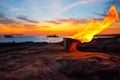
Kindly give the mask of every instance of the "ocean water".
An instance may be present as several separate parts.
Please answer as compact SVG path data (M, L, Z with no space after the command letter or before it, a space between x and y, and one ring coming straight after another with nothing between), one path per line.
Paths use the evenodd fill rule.
M60 42L64 39L62 38L66 36L64 35L59 35L59 37L47 37L42 35L34 36L20 35L13 35L13 37L5 37L2 35L0 35L0 43L10 43L14 42L18 43L23 42L42 42L55 43ZM96 36L93 38L109 38L114 37L114 35L108 36L103 36L105 35L101 36Z
M56 37L52 37L40 36L33 36L19 35L15 35L17 36L9 37L0 36L0 43L10 43L14 42L18 43L23 42L43 42L54 43L61 42L63 40L63 36Z

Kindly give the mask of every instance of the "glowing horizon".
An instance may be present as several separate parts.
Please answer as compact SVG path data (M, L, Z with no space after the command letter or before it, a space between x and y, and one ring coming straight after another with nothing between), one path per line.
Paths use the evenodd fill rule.
M113 0L108 1L92 0L76 0L72 1L66 0L48 0L44 1L38 0L16 0L0 0L0 34L25 34L30 35L34 34L38 35L42 34L46 35L47 34L74 34L79 32L83 29L84 29L87 24L88 24L90 20L94 19L101 20L101 19L106 12L104 11L107 11L107 7L110 7L111 3ZM107 29L101 32L101 34L120 34L120 20L117 22L116 22ZM120 12L119 7L120 7L117 1L115 0L114 2L116 5L119 12Z

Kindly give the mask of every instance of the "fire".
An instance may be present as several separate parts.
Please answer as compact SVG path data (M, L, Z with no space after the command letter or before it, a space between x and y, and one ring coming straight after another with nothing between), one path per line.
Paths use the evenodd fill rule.
M78 40L82 43L85 42L89 42L93 39L94 35L98 34L99 33L110 26L111 24L117 20L118 20L118 13L116 9L115 5L112 5L109 10L109 11L105 16L103 21L101 22L94 20L91 21L85 29L81 32L77 34L75 34L75 35L70 37L70 38Z

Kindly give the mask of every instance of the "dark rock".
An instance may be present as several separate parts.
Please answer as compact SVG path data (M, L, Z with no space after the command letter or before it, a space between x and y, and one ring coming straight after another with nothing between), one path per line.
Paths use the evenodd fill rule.
M56 44L42 43L19 43L15 43L13 44L4 44L0 45L0 80L120 80L120 56L115 54L117 52L113 52L114 55L111 55L106 52L107 53L103 53L85 52L78 52L70 53L64 52L63 47L62 45L61 47L61 43ZM103 50L104 52L103 44L110 43L113 45L113 43L112 43L108 41L102 42L103 40L100 39L101 42L100 43L96 41L89 43L85 43L80 45L79 48L84 48L84 50L93 50L98 51ZM109 48L113 46L106 47L108 46L105 46L107 51L107 49L110 51L109 49L116 50L118 50L119 46L115 47L117 45L114 45L114 48ZM98 45L99 43L99 47L97 47ZM77 56L74 55L77 54Z
M120 56L119 52L120 54L120 48L119 50L120 44L120 38L118 37L112 37L110 38L100 38L94 39L90 42L79 44L80 45L76 48L80 51L93 52L109 52L107 53L111 52L118 53Z

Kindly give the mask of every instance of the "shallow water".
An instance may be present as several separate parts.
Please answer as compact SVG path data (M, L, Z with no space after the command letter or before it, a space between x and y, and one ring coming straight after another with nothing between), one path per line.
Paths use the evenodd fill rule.
M61 42L63 40L63 36L56 37L52 37L40 36L31 36L21 35L17 35L19 36L8 37L0 36L0 43L4 43L13 42L19 43L20 42L46 42L50 43Z

